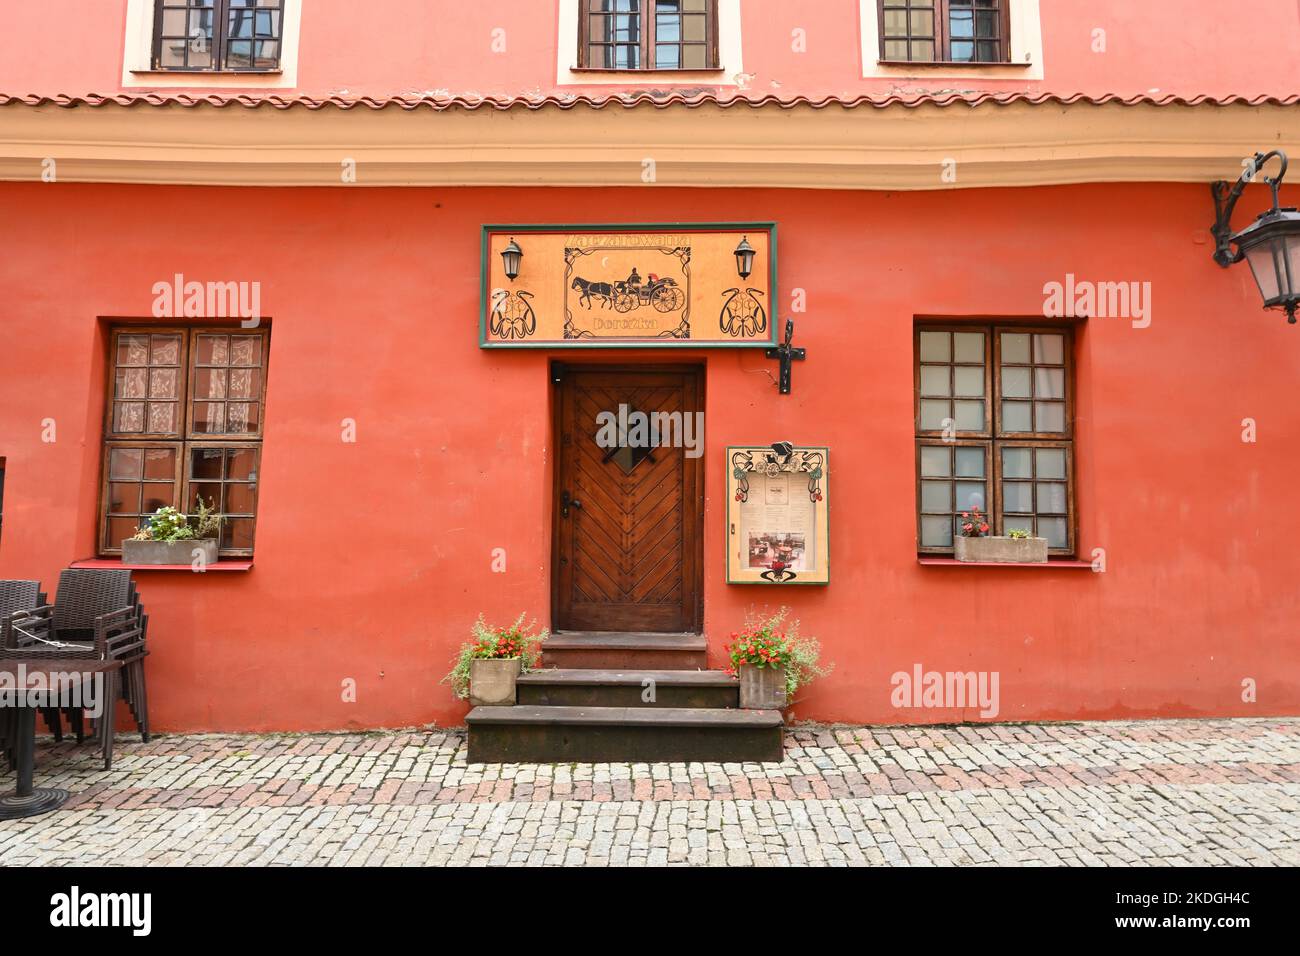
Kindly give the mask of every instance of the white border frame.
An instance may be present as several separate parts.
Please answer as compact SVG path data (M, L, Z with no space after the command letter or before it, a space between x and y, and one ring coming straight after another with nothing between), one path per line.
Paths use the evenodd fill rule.
M559 0L556 82L558 86L611 86L634 87L693 86L731 86L744 87L741 29L741 0L718 0L718 52L720 69L701 71L672 70L668 71L633 70L612 72L577 70L580 0Z
M127 0L124 54L121 83L124 88L257 89L290 89L296 87L299 45L303 0L285 0L282 21L280 70L254 73L240 72L184 72L151 70L155 0Z
M860 0L862 73L864 78L968 79L973 78L1038 81L1043 79L1043 54L1040 0L1009 0L1011 59L1010 64L994 65L967 65L945 64L934 65L884 64L880 62L880 38L877 0Z

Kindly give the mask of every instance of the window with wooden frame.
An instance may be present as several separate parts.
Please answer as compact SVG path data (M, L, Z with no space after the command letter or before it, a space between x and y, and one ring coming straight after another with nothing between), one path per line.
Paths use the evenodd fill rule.
M199 497L223 518L219 549L220 556L250 556L253 552L269 338L268 330L121 327L112 330L98 539L100 554L121 554L121 544L160 507L171 506L192 514Z
M1010 61L1010 35L1009 0L878 0L882 60L888 62L1005 63Z
M719 68L717 28L717 0L579 0L579 69L629 71L643 70L710 70Z
M154 13L152 68L156 70L239 72L258 72L277 71L280 67L284 9L284 0L157 0Z
M1074 505L1072 332L1064 327L924 326L915 329L915 405L918 547L923 553L951 553L962 512L977 508L989 516L993 535L1020 529L1047 539L1049 554L1067 556L1075 554L1077 517Z

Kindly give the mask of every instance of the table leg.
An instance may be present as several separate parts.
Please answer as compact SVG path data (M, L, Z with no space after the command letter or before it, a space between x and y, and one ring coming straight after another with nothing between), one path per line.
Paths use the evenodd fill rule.
M33 788L36 708L25 706L16 708L14 746L17 775L17 785L14 793L0 798L0 820L22 818L36 815L56 809L68 799L69 791L59 789Z

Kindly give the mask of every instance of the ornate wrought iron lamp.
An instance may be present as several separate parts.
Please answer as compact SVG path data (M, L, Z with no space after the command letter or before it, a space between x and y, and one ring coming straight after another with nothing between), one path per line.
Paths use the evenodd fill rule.
M1244 259L1249 263L1266 309L1280 309L1286 312L1288 323L1295 324L1297 307L1300 303L1300 214L1295 207L1279 207L1279 188L1287 170L1287 156L1280 149L1255 153L1238 180L1231 188L1223 181L1212 183L1212 192L1216 209L1216 221L1211 231L1217 243L1213 259L1225 268ZM1273 158L1280 160L1277 176L1262 178L1272 189L1272 207L1259 215L1253 223L1234 234L1229 226L1232 212L1246 185L1253 181L1263 165Z
M512 282L518 276L523 252L512 236L510 242L501 253L505 275Z
M746 279L751 275L756 251L747 241L747 236L743 236L741 241L734 251L738 273L741 279Z

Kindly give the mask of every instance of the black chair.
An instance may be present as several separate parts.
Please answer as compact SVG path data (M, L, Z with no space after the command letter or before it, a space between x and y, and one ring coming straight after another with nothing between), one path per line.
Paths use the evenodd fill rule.
M15 612L8 623L15 637L15 647L0 649L0 659L102 660L127 660L143 655L143 631L138 610L130 606L96 617L92 624L90 642L68 642L59 638L54 627L55 607L45 606L29 612ZM121 691L120 672L116 670L104 673L97 703L100 709L96 736L102 750L106 769L111 769L113 744L115 733L115 704ZM82 728L82 715L86 704L92 702L83 698L78 706L64 706L80 740L84 739ZM52 702L51 711L57 716L59 708L57 702Z
M148 619L140 602L129 569L66 569L61 572L54 604L34 619L32 625L40 634L40 638L27 640L27 647L38 641L56 641L69 653L93 654L101 617L128 611L139 632L130 640L109 641L105 646L109 659L120 660L123 665L115 680L122 698L126 701L144 742L150 740L147 689L143 662L148 653L145 641ZM80 715L69 713L70 720L77 721ZM52 727L57 740L61 731Z
M9 627L10 617L16 612L29 611L46 604L46 594L40 590L40 582L29 580L0 580L0 649L11 647L13 639ZM12 711L4 707L0 712L0 753L10 754L12 740L10 722ZM50 724L51 715L45 712L44 716L52 731L57 723L57 714L53 717L55 724Z

